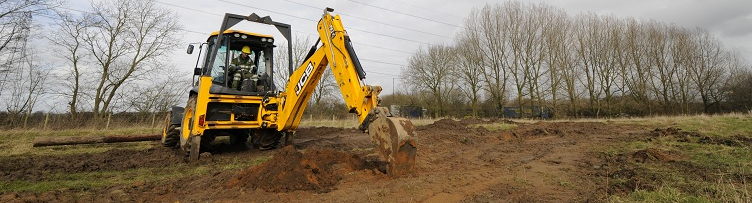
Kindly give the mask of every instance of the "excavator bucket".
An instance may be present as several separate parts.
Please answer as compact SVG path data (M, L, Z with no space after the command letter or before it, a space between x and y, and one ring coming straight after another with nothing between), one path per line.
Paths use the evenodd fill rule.
M368 131L373 142L377 144L376 151L387 161L387 175L394 177L398 177L412 172L414 168L417 149L414 139L416 129L410 120L405 118L393 117L379 117L370 124Z

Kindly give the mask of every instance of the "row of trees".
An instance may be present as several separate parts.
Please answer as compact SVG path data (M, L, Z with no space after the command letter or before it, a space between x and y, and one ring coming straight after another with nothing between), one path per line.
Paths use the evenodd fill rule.
M423 47L410 57L409 66L404 69L402 81L410 87L400 94L382 96L384 105L393 104L425 108L434 116L499 116L504 106L544 107L556 116L608 116L624 113L635 115L712 113L730 111L749 111L752 99L748 91L752 89L752 72L742 58L727 49L706 30L662 23L586 13L570 16L560 9L543 4L527 4L514 1L475 9L466 19L466 23L453 44ZM152 0L113 0L94 3L87 9L70 13L57 7L62 3L55 0L0 0L0 94L6 126L24 126L39 101L49 102L58 109L65 109L71 118L98 121L115 112L134 112L144 120L153 120L154 112L166 112L171 105L181 105L190 83L190 69L171 68L168 53L180 44L181 28L174 12L156 6ZM342 104L333 78L329 71L323 77L312 98L307 113L328 118L341 112ZM285 45L280 45L275 54L276 84L279 89L284 89L287 79L287 57L292 57L295 66L302 64L313 40L300 36L294 39L293 56L287 56ZM40 25L39 17L49 19Z
M89 9L71 11L59 6L63 4L54 0L19 0L14 1L0 0L0 34L2 38L0 75L3 79L0 85L0 95L3 99L5 123L10 126L19 126L27 120L40 100L54 102L53 107L63 102L72 119L77 119L79 112L89 112L85 116L100 120L111 112L127 111L138 112L145 117L154 112L164 112L181 100L190 84L186 79L189 72L172 70L168 54L179 44L180 25L174 12L156 6L153 1L141 0L116 0L93 3Z
M172 105L182 105L190 85L190 69L182 68L178 71L171 67L168 52L174 50L182 43L179 39L182 30L175 12L156 6L154 1L140 0L114 0L92 3L88 9L72 10L62 7L63 3L55 0L28 0L16 1L0 0L0 46L0 54L3 58L0 68L0 95L3 99L4 112L0 113L5 126L16 127L26 126L30 118L38 123L46 118L43 113L34 112L38 101L51 102L56 109L65 111L72 124L89 125L100 125L108 115L121 115L113 112L128 112L129 119L136 116L141 120L152 120L155 113L167 112ZM336 84L328 69L312 97L309 111L319 115L327 114L332 108L341 107L335 94ZM281 45L275 54L276 83L279 89L285 88L288 77L286 45ZM299 36L294 39L293 66L301 65L312 44L311 37ZM46 36L43 38L35 38L30 36Z
M517 106L525 108L542 107L549 109L555 116L609 116L626 113L633 115L667 115L722 112L727 111L749 111L752 106L747 92L751 83L750 65L732 51L725 49L721 42L707 31L699 28L687 28L671 24L587 13L570 16L561 9L543 4L525 4L515 1L474 9L466 19L463 31L455 37L456 41L450 45L434 45L422 48L409 59L409 66L403 69L403 81L411 86L408 92L422 101L416 105L429 107L434 116L478 116L481 110L497 112L504 106ZM468 113L458 109L471 109Z

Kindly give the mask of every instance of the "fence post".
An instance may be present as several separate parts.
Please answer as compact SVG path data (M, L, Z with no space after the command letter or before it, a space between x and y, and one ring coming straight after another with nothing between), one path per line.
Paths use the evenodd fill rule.
M47 128L50 114L48 111L46 114L44 123L43 128L44 129L46 130Z
M152 121L151 128L154 128L155 126L155 119L156 113L152 113Z
M108 115L108 117L106 125L105 130L108 130L109 128L110 123L112 114L111 111Z

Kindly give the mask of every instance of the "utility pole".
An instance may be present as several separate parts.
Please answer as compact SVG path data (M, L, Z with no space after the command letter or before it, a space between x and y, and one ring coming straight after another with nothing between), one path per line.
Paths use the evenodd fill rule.
M392 87L393 87L392 95L395 95L395 79L393 76L393 83Z

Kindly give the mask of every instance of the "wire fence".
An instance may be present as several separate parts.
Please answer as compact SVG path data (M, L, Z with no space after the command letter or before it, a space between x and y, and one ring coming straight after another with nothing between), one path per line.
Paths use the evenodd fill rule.
M161 127L167 113L163 112L135 113L131 112L113 113L109 113L99 116L95 116L92 112L79 113L75 115L68 113L60 114L40 112L27 115L25 114L18 114L0 113L0 121L4 121L0 125L0 129L37 129L52 130L75 129L87 128L94 129L104 129L127 128L135 127L144 128L157 128Z

